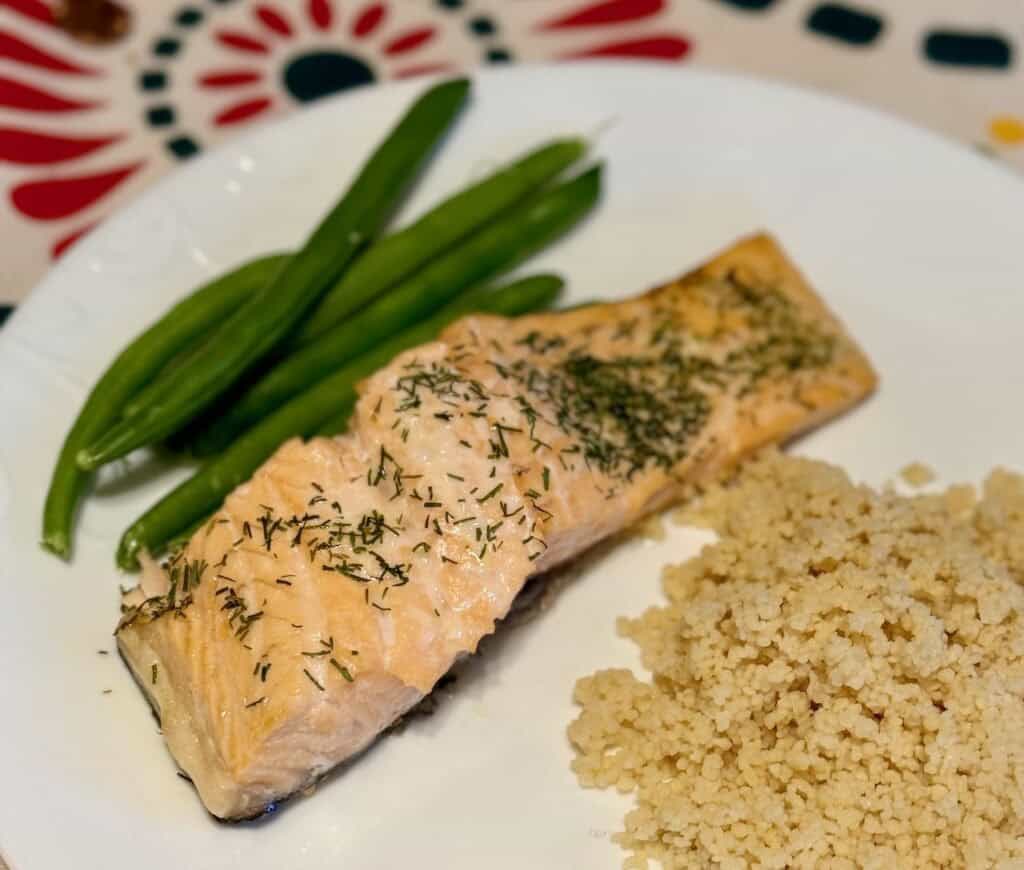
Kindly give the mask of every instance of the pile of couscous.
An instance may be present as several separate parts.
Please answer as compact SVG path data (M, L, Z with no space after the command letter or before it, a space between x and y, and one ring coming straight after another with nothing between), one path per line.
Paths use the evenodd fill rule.
M653 678L647 682L626 670L606 670L578 681L574 697L583 709L568 731L577 754L572 765L582 785L635 792L636 803L616 840L631 853L625 867L642 868L654 859L667 868L1024 868L1024 476L994 471L979 496L965 486L937 495L907 497L853 485L839 468L770 452L748 465L734 481L711 489L684 519L713 527L720 539L694 560L664 570L668 605L620 622L619 630L638 644Z

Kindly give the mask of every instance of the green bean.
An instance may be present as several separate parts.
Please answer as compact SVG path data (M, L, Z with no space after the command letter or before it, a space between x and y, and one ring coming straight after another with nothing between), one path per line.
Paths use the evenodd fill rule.
M562 139L538 148L442 202L407 227L384 238L365 253L324 296L287 344L292 347L304 345L326 333L367 302L414 273L419 268L481 227L581 158L586 151L585 141L578 139Z
M355 403L351 402L343 405L337 413L320 425L315 434L325 436L331 436L343 433L347 431L353 409Z
M153 397L152 403L116 425L77 453L78 466L88 471L172 434L212 403L248 369L264 357L295 326L353 258L382 229L398 202L467 98L470 82L460 79L436 85L419 98L368 160L342 199L321 222L306 243L257 294L231 314L168 381L167 388Z
M205 464L199 471L158 502L126 530L121 539L117 555L118 564L127 571L137 567L138 552L144 548L152 553L158 552L167 542L192 526L198 519L216 510L228 493L247 479L288 438L316 433L325 421L352 407L356 400L355 386L361 380L389 362L396 354L434 338L448 324L474 310L506 315L515 315L549 305L562 287L562 279L552 275L539 275L519 280L499 289L471 291L427 320L398 335L347 365L283 406L240 437L225 451Z
M106 370L89 394L65 439L53 472L43 511L42 545L64 559L70 555L75 511L88 477L76 464L76 455L81 448L104 432L120 416L124 404L136 391L187 347L224 319L270 278L286 258L283 253L256 259L209 282L178 303L126 347Z
M175 377L193 352L197 350L211 332L247 298L259 290L279 272L291 257L287 252L263 258L258 258L222 276L225 280L236 273L240 275L251 266L258 267L249 272L248 288L246 294L237 298L231 307L223 306L218 309L218 317L209 321L207 329L194 340L188 344L165 365L152 373L151 379L137 390L123 403L120 414L113 422L134 415L139 408L149 403L170 377ZM102 435L102 429L95 437ZM266 260L266 265L260 265Z
M433 306L428 294L420 298L414 271L446 251L453 251L453 244L502 214L584 155L587 144L581 139L562 139L543 145L441 203L408 227L381 239L358 258L321 300L310 315L283 344L287 357L234 400L225 415L207 414L169 440L176 449L185 449L203 457L223 448L244 424L265 415L258 407L262 397L267 408L273 408L315 379L311 376L291 383L302 370L312 371L321 360L320 375L326 373L429 312ZM156 384L134 396L124 411L128 416L152 401ZM407 301L398 303L391 297L405 291ZM335 352L320 343L329 337ZM452 286L446 298L463 285ZM281 388L275 397L275 384Z
M186 545L196 532L209 522L213 517L213 513L209 513L202 516L178 533L169 539L161 548L161 552L172 552Z
M279 363L241 395L228 410L192 439L193 452L201 456L219 451L248 426L342 365L430 313L466 288L506 270L566 231L592 209L599 195L599 176L594 170L535 194L427 265L375 302Z

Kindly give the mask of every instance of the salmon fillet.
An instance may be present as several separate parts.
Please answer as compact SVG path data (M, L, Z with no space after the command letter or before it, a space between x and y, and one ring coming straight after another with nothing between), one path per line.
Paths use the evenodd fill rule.
M439 340L404 353L362 384L350 431L334 439L290 440L229 498L213 519L164 565L147 564L141 585L126 595L116 636L122 654L159 716L168 748L212 815L228 820L256 816L359 751L419 700L506 615L523 584L678 497L686 485L712 477L764 444L783 440L833 417L871 392L877 380L866 358L770 237L749 238L690 274L632 300L513 319L473 315L451 326Z

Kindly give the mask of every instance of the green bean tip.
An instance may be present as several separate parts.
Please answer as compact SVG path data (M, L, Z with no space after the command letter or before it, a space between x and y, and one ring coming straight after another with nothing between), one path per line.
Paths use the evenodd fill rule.
M77 467L84 471L95 471L101 464L93 453L89 448L82 448L76 455L75 459Z
M60 531L46 531L40 543L44 549L53 554L66 561L70 559L70 542L67 534Z
M454 78L446 79L435 85L436 89L446 88L457 89L464 91L468 91L471 87L472 82L470 78L466 76L459 76Z
M122 537L117 550L116 557L116 561L119 568L124 571L132 572L136 571L140 568L140 564L138 560L138 553L141 548L141 543L138 538L128 530Z

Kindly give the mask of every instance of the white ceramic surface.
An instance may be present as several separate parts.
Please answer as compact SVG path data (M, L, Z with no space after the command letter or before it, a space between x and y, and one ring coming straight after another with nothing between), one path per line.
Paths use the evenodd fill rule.
M137 461L119 471L141 486L126 488L108 474L82 514L74 563L66 566L38 550L38 522L50 465L86 389L119 346L186 288L251 255L292 245L304 235L422 82L353 93L248 136L191 163L97 230L60 263L0 333L0 851L15 870L162 868L447 868L614 868L623 856L609 839L629 800L576 788L564 729L574 714L570 696L574 679L599 667L637 663L633 648L614 634L614 618L659 602L658 566L693 551L698 537L677 529L664 544L630 543L592 563L541 618L501 633L487 655L464 672L436 714L385 740L316 791L261 823L224 827L206 815L188 783L176 777L147 706L112 649L120 582L111 557L120 529L185 470L155 476ZM594 133L597 153L608 160L607 197L594 221L534 262L568 274L574 299L628 295L687 269L744 233L766 227L777 236L870 353L882 375L881 393L856 412L799 443L797 450L844 464L855 477L881 482L914 457L934 465L947 480L979 478L994 463L1023 467L1024 182L979 155L878 114L806 92L708 73L616 64L491 71L477 76L474 103L410 203L409 215L517 150L561 132Z

